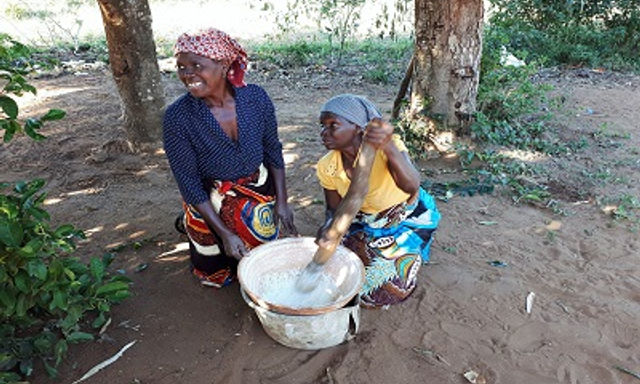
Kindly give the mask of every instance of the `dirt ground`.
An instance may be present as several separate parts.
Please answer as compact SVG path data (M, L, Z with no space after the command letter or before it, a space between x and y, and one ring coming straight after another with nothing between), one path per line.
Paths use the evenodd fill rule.
M72 346L56 380L37 375L34 384L73 383L93 367L114 355L127 344L136 341L119 359L84 382L131 384L298 384L467 383L463 375L472 370L482 375L476 383L503 384L531 383L604 384L638 383L630 372L640 372L640 240L637 231L640 167L640 89L640 78L585 70L551 71L543 77L565 96L564 111L557 116L566 140L585 139L587 148L555 159L533 158L551 170L536 180L554 191L555 209L518 204L497 189L494 193L438 201L443 218L433 245L431 262L420 270L418 291L405 303L386 311L363 310L360 319L360 330L355 339L335 347L315 351L295 350L279 344L266 335L253 310L242 300L238 283L220 290L201 287L190 275L184 240L172 227L180 206L180 197L162 151L132 154L122 142L119 99L107 69L92 68L32 80L39 92L37 98L23 97L20 102L25 116L42 114L48 107L67 110L67 117L46 127L47 140L40 144L21 138L0 150L0 167L3 181L39 178L47 179L48 207L55 224L71 223L86 231L88 239L80 244L77 254L88 257L118 248L115 266L133 279L132 298L113 308L111 325L98 341ZM286 156L288 185L300 233L313 235L322 218L321 193L314 176L314 164L323 152L316 127L317 108L328 98L342 92L365 94L389 112L396 88L370 85L353 76L332 77L322 72L296 73L260 68L248 74L248 80L263 85L275 101ZM427 178L438 181L464 178L455 160L441 157L418 163ZM172 75L165 75L168 102L184 91ZM609 211L621 197L631 219L613 218ZM536 293L530 314L525 309L525 301L530 292ZM492 266L489 261L502 261L506 267Z

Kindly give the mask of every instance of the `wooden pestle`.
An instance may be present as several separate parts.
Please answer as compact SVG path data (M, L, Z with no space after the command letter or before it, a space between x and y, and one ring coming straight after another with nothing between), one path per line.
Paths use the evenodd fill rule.
M326 240L318 248L315 253L312 261L306 266L296 284L297 289L304 292L309 292L313 290L317 284L317 280L323 265L332 257L358 211L359 211L368 192L369 188L369 179L376 150L373 146L363 140L354 170L353 178L345 196L337 208L329 228L325 233Z

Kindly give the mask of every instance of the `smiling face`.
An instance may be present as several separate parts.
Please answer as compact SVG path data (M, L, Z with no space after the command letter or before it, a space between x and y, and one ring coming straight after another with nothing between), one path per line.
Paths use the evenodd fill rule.
M213 94L215 90L225 86L226 82L225 76L227 67L224 62L217 61L192 53L179 53L177 56L177 61L178 77L185 85L191 94L195 97L202 98Z
M333 150L341 150L358 144L360 130L356 124L352 123L338 115L328 112L322 112L320 118L320 124L322 128L321 135L323 145L328 149Z

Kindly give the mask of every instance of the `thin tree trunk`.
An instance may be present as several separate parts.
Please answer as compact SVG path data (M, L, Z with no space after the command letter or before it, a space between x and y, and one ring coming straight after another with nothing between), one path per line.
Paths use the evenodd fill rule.
M415 59L414 56L412 56L407 67L405 74L402 81L398 92L394 101L392 113L392 119L395 120L399 118L402 103L406 95L413 76Z
M484 10L482 0L415 0L415 20L416 42L414 55L415 59L410 111L412 118L426 115L428 119L435 123L458 132L463 132L467 130L475 113L480 71L480 62L482 51L482 33Z
M164 105L164 92L156 54L156 49L151 25L152 21L148 0L98 0L102 16L109 52L110 67L122 102L125 129L129 140L137 147L145 144L152 143L160 139L162 122L162 109Z

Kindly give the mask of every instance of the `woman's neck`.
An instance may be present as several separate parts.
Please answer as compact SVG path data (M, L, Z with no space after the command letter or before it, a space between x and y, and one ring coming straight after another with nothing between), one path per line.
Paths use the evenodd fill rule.
M233 99L233 92L230 86L228 84L219 91L214 92L203 98L204 103L210 108L224 108L226 104L229 104Z
M355 140L350 147L344 148L340 150L343 160L344 165L351 169L359 152L360 147L362 140Z

